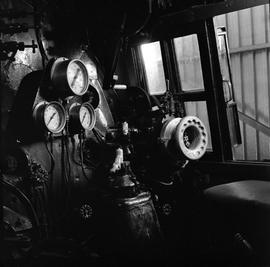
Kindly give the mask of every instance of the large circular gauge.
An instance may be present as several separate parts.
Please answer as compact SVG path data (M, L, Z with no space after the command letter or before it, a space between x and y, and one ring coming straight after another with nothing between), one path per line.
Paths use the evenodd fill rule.
M69 132L72 133L77 133L81 131L82 130L92 130L95 124L96 120L96 115L93 106L89 103L83 103L82 105L78 103L73 103L75 104L71 105L69 113L70 113L69 128Z
M59 93L57 94L64 97L72 95L77 95L81 96L87 91L89 83L89 78L87 69L85 65L81 60L77 59L70 60L65 58L58 58L53 64L51 70L51 79L55 89Z
M73 60L68 64L67 71L67 79L70 87L73 92L77 95L82 95L87 91L88 85L88 73L86 68L83 62L79 60Z
M58 102L49 102L51 103L43 102L39 102L41 103L37 104L34 110L33 115L36 122L40 127L47 130L52 133L57 133L61 132L64 128L66 123L66 115L64 107Z

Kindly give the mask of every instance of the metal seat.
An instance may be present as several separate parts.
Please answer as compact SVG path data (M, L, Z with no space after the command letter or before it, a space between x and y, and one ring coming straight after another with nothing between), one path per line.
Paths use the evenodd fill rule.
M220 185L214 186L205 190L205 196L210 199L223 203L239 204L239 205L243 204L247 205L270 210L270 182L266 181L252 180L245 180L243 181L239 181Z
M204 193L209 209L209 219L210 223L215 229L215 234L220 235L230 232L233 236L239 233L245 237L254 249L255 253L270 260L269 247L270 249L270 181L250 180L244 180L242 181L232 182L211 187L205 190Z

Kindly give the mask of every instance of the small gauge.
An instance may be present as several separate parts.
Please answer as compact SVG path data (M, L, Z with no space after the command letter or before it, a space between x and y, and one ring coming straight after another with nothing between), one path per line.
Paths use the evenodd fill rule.
M66 115L65 110L62 105L58 102L49 102L51 103L44 102L40 102L35 108L33 114L35 120L40 127L49 131L53 133L57 133L61 132L64 128L66 123Z
M82 126L85 130L89 130L93 129L93 128L95 124L96 118L94 109L91 104L87 103L84 103L81 107L79 113L80 122Z
M94 126L96 121L96 117L94 109L90 103L83 103L82 105L78 103L73 103L70 108L69 115L70 113L69 128L69 132L75 134L73 133L78 133L82 130L92 130Z
M65 128L66 118L65 111L63 107L60 103L56 102L50 102L46 107L44 111L44 119L45 125L50 132L54 133L58 133L63 130L64 126Z
M81 60L77 59L70 60L65 58L59 58L53 63L51 70L51 79L53 84L59 95L64 97L72 95L77 95L81 96L87 91L89 83L89 77L87 69L85 65Z

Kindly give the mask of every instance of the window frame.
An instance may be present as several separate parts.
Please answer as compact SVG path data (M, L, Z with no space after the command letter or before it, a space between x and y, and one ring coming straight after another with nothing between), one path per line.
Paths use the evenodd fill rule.
M171 88L175 98L182 104L180 108L184 108L184 102L193 101L206 101L213 152L207 152L203 159L204 160L220 160L218 161L232 160L232 151L224 98L223 92L222 79L218 55L213 18L212 18L189 24L189 27L182 27L174 32L170 32L170 36L164 36L159 40L155 39L149 40L149 42L160 41L165 79L169 79ZM175 53L173 38L189 35L193 34L197 35L200 54L202 71L204 86L204 90L198 90L182 91L181 82L178 70L176 54ZM139 45L138 43L136 48L133 45L133 49L134 60L136 61L137 71L136 70L138 85L147 89L147 85L142 56Z

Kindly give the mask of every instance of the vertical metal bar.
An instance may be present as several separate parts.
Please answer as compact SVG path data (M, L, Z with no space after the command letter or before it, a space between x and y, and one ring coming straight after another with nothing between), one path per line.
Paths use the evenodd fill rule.
M169 52L169 48L168 46L169 40L163 40L165 41L160 41L160 44L162 57L163 67L166 81L167 80L169 80L169 87L171 88L167 88L167 90L171 90L172 93L172 88L175 88L175 83L172 72L170 56Z
M200 50L203 56L202 59L204 76L207 80L205 82L208 97L207 106L209 111L209 118L211 122L211 129L213 140L213 147L215 152L215 149L220 160L225 160L232 159L232 152L226 109L223 91L222 77L220 69L217 47L215 31L213 23L213 18L206 20L204 24L205 28L205 33L201 35L199 39L200 43Z
M268 34L269 30L269 20L267 19L267 15L269 15L269 5L265 5L264 8L264 16L265 20L264 18L265 24L265 43L268 43L269 42L269 38ZM268 13L267 11L268 8Z
M268 43L269 43L270 40L268 39L270 38L269 33L269 18L268 20L269 12L269 4L268 4L264 6L265 26L265 42ZM270 74L269 73L270 69L269 64L270 57L269 56L270 50L268 49L266 49L266 55L267 59L266 64L266 69L267 67L266 73ZM266 79L267 79L268 88L270 88L270 79L269 75L267 75ZM270 123L270 109L269 107L268 116L268 127ZM268 107L270 104L270 98L269 89L268 92ZM268 153L270 153L270 148L268 144ZM270 140L269 136L268 139L269 140Z
M270 50L267 50L267 73L269 73L270 71L270 65L269 61L270 59L270 55L269 57ZM270 78L268 74L267 78L268 88L270 88ZM268 105L270 105L270 94L268 89ZM270 118L270 107L269 109L269 113L268 118ZM270 123L270 119L268 119L268 127ZM270 148L268 145L268 151L270 154Z
M235 97L233 81L231 67L231 61L230 59L229 48L227 34L227 29L226 27L226 32L224 34L224 38L226 50L226 58L228 66L229 78L232 83L231 86L231 90L232 100L235 101Z
M255 118L256 122L258 118L257 115L258 111L257 104L257 94L258 92L256 87L257 83L256 82L257 79L255 59L256 56L254 50L252 53L252 64L254 72L253 73L254 78L253 79L254 96L254 100ZM254 23L254 17L253 8L250 8L250 12L251 28L251 45L253 45L255 44L255 40ZM256 143L256 160L258 160L259 156L258 152L259 150L259 134L257 130L258 129L255 129L256 133L255 137Z
M143 75L143 72L145 72L144 66L142 62L142 56L141 51L139 46L135 48L131 48L132 55L135 72L136 73L137 83L139 83L139 86L145 88L147 88L147 83L145 79L145 75Z
M243 88L243 56L244 55L240 54L240 71L241 79L240 77L241 82L241 86L242 106L242 110L245 115L245 103L244 98L245 100L245 94ZM243 146L244 160L248 159L247 158L247 146L246 129L246 125L243 121L243 140L244 138L243 142L244 148Z
M269 43L270 39L269 32L269 21L268 17L270 12L270 5L268 4L269 5L265 5L265 26L266 24L265 30L266 40L265 38L266 43ZM270 50L268 49L266 50L267 62L267 72L269 75L270 70L270 62L269 64L270 56L269 57ZM267 76L267 80L268 88L270 88L270 78L268 74ZM270 98L269 89L268 92L268 105L270 105ZM270 107L269 109L268 118L270 118ZM270 153L270 148L268 144L268 153ZM270 123L270 119L268 119L268 127ZM267 139L270 140L270 138Z
M241 88L240 86L241 93L242 111L244 114L245 110L244 94L243 85L243 67L242 69L243 63L243 55L241 54L239 54L240 69L239 74L240 74ZM246 126L244 122L243 125L243 155L245 160L247 158L246 145ZM240 31L240 12L237 12L237 21L238 21L237 25L238 29L238 33L239 47L243 46L242 45L242 41Z
M255 101L255 116L257 122L258 120L258 89L260 88L257 88L257 71L258 73L256 66L256 51L253 51L253 61L254 75L254 79ZM260 158L260 137L259 132L256 128L256 135L257 153L257 160L261 159ZM252 42L253 40L253 46L255 42L255 38L254 33L255 32L254 25L253 12L252 14L252 23L253 27L252 29L253 33L252 38L253 36ZM251 13L252 11L254 9L251 9Z
M253 60L254 78L254 91L255 111L255 118L257 122L258 120L258 107L257 103L258 99L257 93L258 95L257 80L257 71L255 62L256 58L255 52L253 52ZM260 156L260 147L259 143L260 143L259 133L257 129L256 130L256 159L258 160Z
M173 73L175 81L176 87L177 85L178 92L182 92L181 75L179 71L178 65L177 63L177 59L175 45L174 40L173 38L170 42L169 47L170 47L169 51L170 49L171 62L173 67L174 73Z
M171 39L167 41L168 52L170 63L171 78L173 81L174 88L173 88L172 92L178 94L176 93L182 92L182 87L180 78L180 74L177 62L176 52L175 48L174 39ZM174 99L176 103L176 111L175 115L177 116L184 117L186 114L185 106L183 101L180 100L182 99Z
M226 33L228 30L228 15L226 12L225 17L225 21ZM228 37L227 36L227 38L228 38ZM228 48L229 48L229 47L228 46Z

